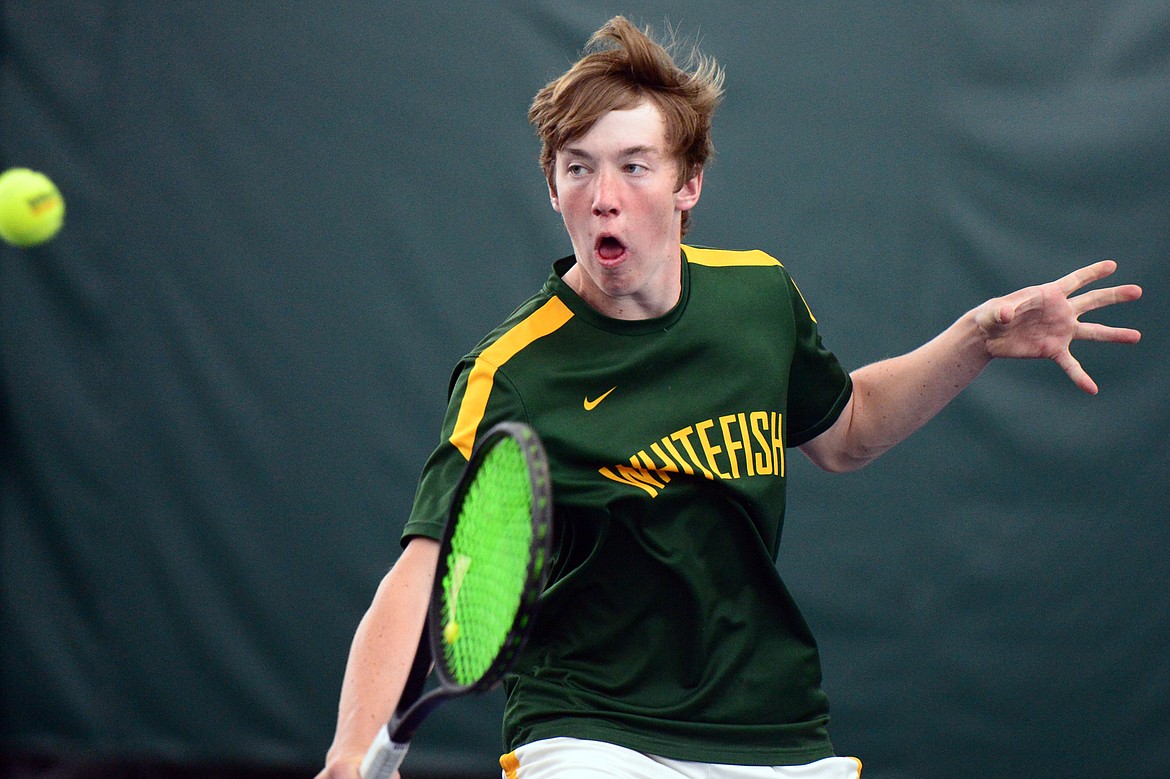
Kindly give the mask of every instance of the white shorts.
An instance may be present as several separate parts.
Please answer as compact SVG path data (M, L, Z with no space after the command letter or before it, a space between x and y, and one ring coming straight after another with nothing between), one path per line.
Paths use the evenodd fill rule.
M860 779L861 761L852 757L830 757L804 765L788 766L748 766L715 764L673 760L645 754L623 747L603 742L561 737L535 741L501 757L502 779Z

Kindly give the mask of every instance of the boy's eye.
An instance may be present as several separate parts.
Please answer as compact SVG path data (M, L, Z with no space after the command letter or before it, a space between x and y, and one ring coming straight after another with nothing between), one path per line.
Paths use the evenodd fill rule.
M585 171L584 166L578 163L572 163L566 166L566 172L571 176L577 176L582 175Z

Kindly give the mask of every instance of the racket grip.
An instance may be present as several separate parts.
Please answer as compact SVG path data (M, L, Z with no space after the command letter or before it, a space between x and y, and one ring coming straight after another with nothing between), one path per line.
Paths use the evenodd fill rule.
M409 742L399 743L392 740L389 733L389 724L381 729L368 750L360 768L362 779L390 779L402 764L409 747Z

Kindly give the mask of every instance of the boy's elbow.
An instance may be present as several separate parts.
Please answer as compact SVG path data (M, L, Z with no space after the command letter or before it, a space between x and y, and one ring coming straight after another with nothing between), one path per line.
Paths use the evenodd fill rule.
M801 447L802 452L820 469L829 473L846 473L859 470L877 458L878 453L855 453L842 450L830 450L826 448L809 447L806 445Z

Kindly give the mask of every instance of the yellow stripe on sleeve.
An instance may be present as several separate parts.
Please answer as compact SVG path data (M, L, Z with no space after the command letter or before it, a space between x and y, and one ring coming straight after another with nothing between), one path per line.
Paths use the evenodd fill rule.
M698 248L684 245L683 249L688 261L695 264L713 267L760 266L773 266L782 265L779 261L762 251L757 250L743 251L736 251L716 249Z
M795 288L803 304L804 304L809 316L813 323L819 324L816 318L798 286L796 285L795 280L792 280L793 287Z
M684 245L683 247L688 261L695 264L712 267L747 267L782 266L780 262L766 253L759 250L738 251L698 248ZM805 306L812 321L817 322L800 289L792 282Z
M470 458L480 424L483 418L494 383L496 371L517 354L535 341L556 331L572 317L572 313L559 298L553 297L545 304L505 333L478 356L469 374L467 384L450 441L466 458Z

